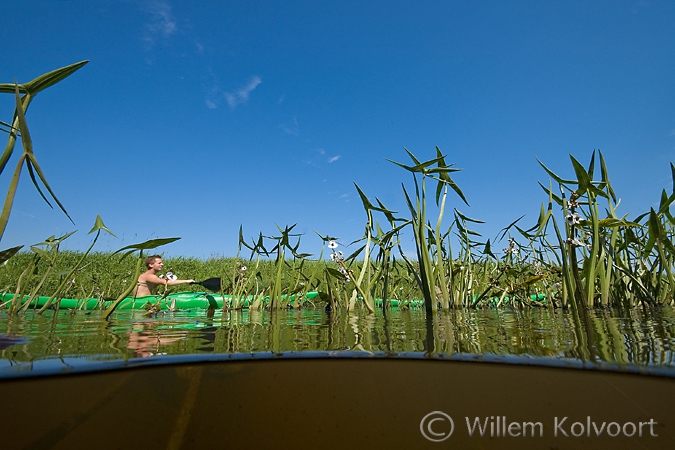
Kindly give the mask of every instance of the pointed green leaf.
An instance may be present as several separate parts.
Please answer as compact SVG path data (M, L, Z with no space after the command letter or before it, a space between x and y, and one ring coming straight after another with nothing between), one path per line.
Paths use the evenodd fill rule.
M525 215L521 216L506 227L501 230L500 229L501 235L502 236L497 239L499 240L503 239L510 229L516 225ZM542 212L543 210L543 204L542 206Z
M49 253L43 249L35 246L31 246L30 249L36 254L45 258L49 256Z
M468 222L471 222L480 224L485 223L484 221L477 219L473 219L466 216L456 209L454 209L455 213L464 220Z
M52 205L44 194L39 184L35 175L35 172L28 156L25 160L26 161L26 165L31 181L41 197L50 208L54 208Z
M555 201L558 205L562 207L563 203L562 197L561 197L557 195L552 192L552 188L549 186L548 188L544 186L541 182L537 182L543 190L544 190L551 200Z
M537 158L537 160L542 167L548 174L548 175L560 184L567 185L576 183L576 181L572 180L567 180L563 179L557 175L549 169Z
M88 63L88 59L80 62L69 65L44 74L27 83L23 84L24 90L34 96L39 92L61 81Z
M595 150L593 150L590 161L587 171L590 180L591 179L592 180L594 176L595 155Z
M415 165L419 165L421 164L419 160L406 148L404 146L404 149L415 164Z
M325 236L321 234L315 230L313 230L322 240L325 243L332 241L336 241L340 239L337 237L331 237L328 235Z
M348 261L353 260L365 249L366 245L363 245L351 254L345 258Z
M640 227L639 223L632 222L628 222L622 219L618 219L609 217L598 221L598 226L602 228L630 227Z
M483 254L490 256L496 260L497 259L496 255L494 255L491 249L490 239L489 238L485 244L483 251Z
M27 154L29 161L27 164L31 164L34 169L45 187L49 193L61 210L74 225L74 222L66 210L64 206L57 197L49 185L34 155L32 154Z
M110 230L106 227L101 218L100 215L97 215L93 228L89 231L88 235L96 231L102 230L108 233L114 237L116 237L116 235Z
M605 183L606 189L608 193L611 197L614 202L617 203L617 198L615 193L610 183L609 178L608 172L604 158L604 157L601 151L599 151L599 155L601 167L601 178L603 183Z
M367 212L368 211L372 210L374 207L368 199L367 197L356 183L354 183L354 184L361 199L363 204L364 208Z
M161 238L149 240L141 243L128 245L113 252L113 255L122 252L129 250L124 256L125 257L129 254L135 251L140 250L147 250L152 249L171 243L180 239L180 237L174 237L172 238Z
M572 155L569 155L573 165L577 178L578 189L577 192L580 196L585 193L589 192L596 196L608 198L607 194L596 187L595 186L587 171L583 167Z
M570 154L569 155L573 165L577 179L578 188L577 193L581 196L589 190L591 183L588 173L580 163Z
M12 256L14 256L22 247L23 249L23 245L18 246L14 247L1 251L0 254L0 264L2 264L9 260Z

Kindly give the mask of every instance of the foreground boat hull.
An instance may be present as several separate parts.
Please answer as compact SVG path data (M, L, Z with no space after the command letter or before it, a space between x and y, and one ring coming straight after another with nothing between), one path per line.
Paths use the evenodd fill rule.
M260 361L234 361L154 366L66 376L40 377L0 381L0 394L4 407L3 427L6 431L2 448L99 449L128 448L201 448L276 448L282 445L295 448L485 448L554 448L673 449L675 444L675 413L670 402L675 396L675 379L584 370L450 361L386 359L279 359ZM454 421L454 432L439 445L437 441L449 434L448 416Z

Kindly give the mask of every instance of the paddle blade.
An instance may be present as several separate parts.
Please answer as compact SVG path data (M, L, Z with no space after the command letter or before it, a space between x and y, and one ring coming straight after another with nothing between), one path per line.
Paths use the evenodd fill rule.
M204 287L209 290L216 292L221 290L221 282L222 284L221 278L210 278L203 281L194 283Z

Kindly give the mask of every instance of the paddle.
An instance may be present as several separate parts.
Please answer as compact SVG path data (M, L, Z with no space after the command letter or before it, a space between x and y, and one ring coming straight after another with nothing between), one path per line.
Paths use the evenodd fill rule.
M194 284L197 284L202 286L211 291L217 292L221 290L221 285L222 281L221 278L213 277L215 278L210 278L200 282L194 282Z

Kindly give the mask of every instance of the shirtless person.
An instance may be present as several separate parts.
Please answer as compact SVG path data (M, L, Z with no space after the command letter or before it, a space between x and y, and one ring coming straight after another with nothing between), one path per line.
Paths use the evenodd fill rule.
M158 277L157 273L161 271L163 267L161 256L157 255L146 257L145 262L147 267L147 271L141 274L138 279L137 285L133 292L133 296L136 297L151 296L156 286L161 285L170 286L180 284L189 283L191 284L195 282L194 280L177 280L179 279L172 280Z

